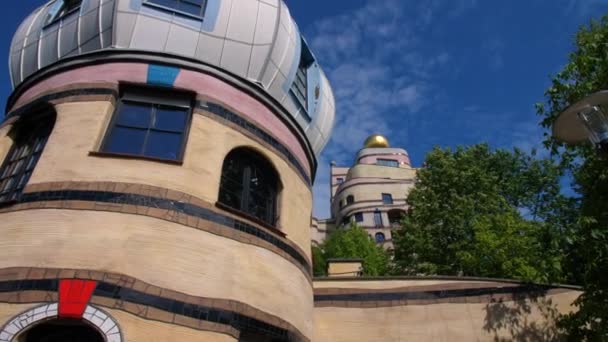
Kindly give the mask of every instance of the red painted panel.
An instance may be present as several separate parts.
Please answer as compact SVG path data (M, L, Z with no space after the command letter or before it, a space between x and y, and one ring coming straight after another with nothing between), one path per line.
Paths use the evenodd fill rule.
M83 314L90 299L97 284L96 281L73 279L64 279L60 281L59 292L59 317L66 318L73 318L78 319L82 318Z

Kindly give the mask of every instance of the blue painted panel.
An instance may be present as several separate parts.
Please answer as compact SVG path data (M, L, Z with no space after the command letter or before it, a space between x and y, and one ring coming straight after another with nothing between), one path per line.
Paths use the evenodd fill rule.
M161 65L149 65L147 79L147 83L151 85L158 85L163 86L172 87L181 69L180 68Z

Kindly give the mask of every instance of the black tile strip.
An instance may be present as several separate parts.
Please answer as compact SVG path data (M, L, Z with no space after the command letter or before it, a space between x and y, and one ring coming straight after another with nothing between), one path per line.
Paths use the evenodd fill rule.
M232 123L246 130L270 145L286 157L292 165L294 165L300 174L310 187L312 183L310 178L307 174L304 168L299 161L289 150L289 149L282 144L255 124L245 119L237 114L230 111L224 107L218 104L198 101L196 106Z
M100 191L70 190L62 190L58 191L50 191L27 193L21 196L19 203L24 203L71 200L80 201L89 201L116 204L125 204L155 208L173 211L196 217L219 224L232 229L254 236L275 246L282 250L303 266L307 273L309 273L310 267L306 257L304 256L292 246L286 243L279 238L259 228L242 221L235 219L189 203L185 203L167 199L136 194L108 192Z
M495 288L497 287L445 290L425 291L403 292L375 292L363 293L341 294L332 294L314 295L314 302L337 301L356 301L360 302L379 301L419 300L437 300L451 298L455 298L472 297L486 295L511 294L515 295L528 294L545 294L550 288L539 286L516 286L512 287L507 287Z
M97 287L92 295L115 299L135 304L153 307L164 311L196 319L230 326L242 332L248 332L262 335L275 341L287 342L297 340L294 333L287 330L239 313L231 311L183 302L149 294L106 282L97 282ZM0 282L0 293L27 291L43 291L58 292L59 279L37 279L33 280L17 280Z
M7 114L4 119L3 122L13 117L21 115L26 112L33 112L32 109L34 109L41 103L59 99L72 96L100 95L112 95L118 98L118 93L115 89L101 88L85 88L81 89L75 89L63 91L45 95Z

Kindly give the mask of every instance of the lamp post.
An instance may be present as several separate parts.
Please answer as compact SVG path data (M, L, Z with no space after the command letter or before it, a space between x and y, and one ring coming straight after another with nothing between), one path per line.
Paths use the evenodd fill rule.
M572 144L581 143L585 141L591 141L600 151L603 155L608 156L608 90L603 90L586 97L580 101L572 105L559 115L553 126L553 136L561 141Z

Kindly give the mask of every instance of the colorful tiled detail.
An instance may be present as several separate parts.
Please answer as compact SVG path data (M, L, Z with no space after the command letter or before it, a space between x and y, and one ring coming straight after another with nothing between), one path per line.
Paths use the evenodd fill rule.
M67 279L65 280L61 280L59 286L59 316L63 318L71 318L78 319L82 318L83 314L97 284L95 281L82 280L76 279Z

